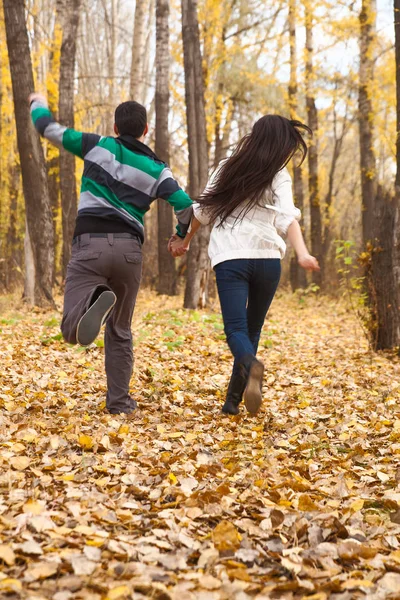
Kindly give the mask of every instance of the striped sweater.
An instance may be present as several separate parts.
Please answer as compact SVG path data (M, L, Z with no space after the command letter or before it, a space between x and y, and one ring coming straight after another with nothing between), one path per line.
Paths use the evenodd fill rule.
M192 201L175 180L169 167L157 158L149 147L130 136L124 135L117 138L79 132L55 122L47 106L36 100L31 103L31 112L33 123L40 134L58 147L63 148L85 161L81 186L75 234L104 232L109 233L127 232L137 234L144 241L144 216L153 201L158 198L166 200L173 208L178 221L177 234L182 237L186 235L192 216Z

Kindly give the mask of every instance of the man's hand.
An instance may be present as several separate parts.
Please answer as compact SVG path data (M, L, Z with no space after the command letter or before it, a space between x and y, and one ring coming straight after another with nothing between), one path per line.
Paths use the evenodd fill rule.
M29 103L30 105L33 101L37 101L46 106L47 106L47 100L45 96L39 93L33 92L35 93L31 93L28 98Z
M298 257L298 262L301 267L307 270L314 271L319 271L320 267L316 258L309 254L304 254L304 255Z
M173 235L170 239L168 243L168 249L172 256L175 258L182 256L188 251L188 247L183 239L176 235Z

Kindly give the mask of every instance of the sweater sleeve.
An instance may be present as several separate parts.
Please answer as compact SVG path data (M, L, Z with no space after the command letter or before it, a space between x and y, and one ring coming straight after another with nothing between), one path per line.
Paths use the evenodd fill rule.
M35 127L41 136L45 138L58 147L63 148L76 156L83 159L86 154L97 144L101 137L95 134L83 133L64 126L54 120L53 116L47 105L35 99L31 104L31 116Z
M300 220L301 216L301 211L294 206L292 187L292 180L288 170L285 168L278 173L273 182L272 186L272 190L278 211L275 220L275 226L279 234L286 235L288 228L294 220Z
M173 208L178 224L176 228L177 235L180 237L185 237L192 219L193 211L193 202L187 193L182 189L174 178L172 173L168 166L162 172L158 180L155 196L166 200Z

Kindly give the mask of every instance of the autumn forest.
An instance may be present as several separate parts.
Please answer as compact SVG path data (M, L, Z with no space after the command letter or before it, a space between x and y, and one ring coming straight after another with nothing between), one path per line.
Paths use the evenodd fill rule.
M107 600L152 598L159 600L387 600L400 595L400 0L0 0L0 598L31 600ZM114 136L115 107L131 99L147 107L148 130L144 143L168 166L187 197L199 199L211 174L264 114L278 114L309 126L307 158L300 165L297 154L288 166L302 235L317 269L302 269L295 243L288 241L279 288L263 326L257 354L265 371L257 390L263 405L253 412L247 399L253 363L247 369L237 413L220 412L235 375L231 353L235 356L220 291L208 255L211 227L204 224L183 253L174 258L169 241L184 209L158 199L144 215L142 280L131 327L125 341L135 355L125 370L134 411L110 410L111 369L122 381L118 334L103 314L107 333L82 344L77 332L69 339L61 325L68 264L71 258L84 161L44 138L38 121L53 118L65 127L99 136ZM130 249L127 268L136 269L139 258Z

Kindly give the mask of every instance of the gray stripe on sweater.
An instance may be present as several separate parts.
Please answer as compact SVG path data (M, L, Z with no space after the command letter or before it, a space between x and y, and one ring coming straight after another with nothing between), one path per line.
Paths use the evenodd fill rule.
M132 166L120 163L116 158L114 154L107 149L100 146L95 146L85 157L86 160L91 161L99 165L117 181L122 182L139 191L152 197L154 196L154 191L157 179L146 173Z
M103 207L109 210L111 209L115 211L121 215L125 220L133 222L142 230L144 229L142 224L133 216L122 208L116 207L105 199L101 197L95 195L88 191L80 193L80 199L78 208L78 212L81 210L86 210L92 208L99 208Z
M67 127L63 126L56 122L51 122L45 129L43 135L47 139L59 148L63 148L63 137L65 130L66 132Z

